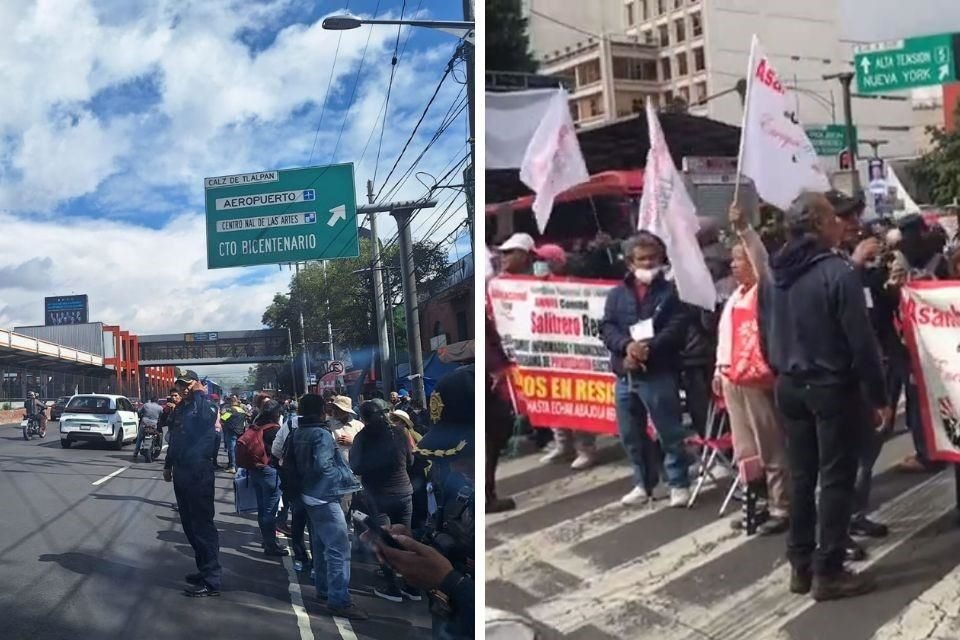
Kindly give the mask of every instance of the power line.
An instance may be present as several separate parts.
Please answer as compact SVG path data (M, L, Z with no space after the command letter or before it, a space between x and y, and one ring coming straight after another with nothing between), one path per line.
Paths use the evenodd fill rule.
M428 102L408 138L383 184L377 194L375 200L379 200L380 196L383 191L385 185L389 180L416 134L419 127L437 96L445 80L450 74L454 58L451 58L441 78Z
M360 81L360 77L364 64L374 25L370 25L367 38L364 47L356 75L349 103L348 104L344 116L331 157L331 163L335 161L336 156L342 137L343 132L351 109L354 103L358 86ZM372 19L376 19L379 11L381 0L377 0Z
M398 53L401 25L398 26L397 38L395 44L395 48L391 63L391 72L384 105L383 116L377 154L374 172L373 182L376 183L376 180L382 148L382 145L389 105L389 101L398 61ZM406 0L403 1L400 18L402 20L405 9Z
M338 35L337 44L326 91L324 96L324 100L322 105L320 117L311 150L310 156L307 163L308 167L312 163L312 159L314 155L322 126L323 119L332 86L332 83L338 58L343 32L341 31ZM345 10L349 9L350 0L346 1Z

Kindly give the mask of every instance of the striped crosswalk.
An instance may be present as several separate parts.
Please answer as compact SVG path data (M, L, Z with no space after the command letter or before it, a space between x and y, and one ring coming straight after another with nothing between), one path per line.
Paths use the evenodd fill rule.
M876 471L873 518L891 525L890 536L866 543L870 557L854 568L872 571L881 583L877 592L861 598L820 604L787 591L789 568L784 559L784 537L748 537L731 529L730 518L716 516L723 488L709 487L693 510L669 509L662 499L645 508L623 508L618 501L631 485L630 468L621 458L579 475L561 466L544 467L529 458L507 462L499 483L502 492L518 497L518 510L492 516L487 520L486 605L521 614L536 625L544 638L628 638L640 640L819 640L847 639L904 640L960 638L960 530L955 525L955 483L953 471L924 475L903 475L891 467L910 448L907 435L890 441Z

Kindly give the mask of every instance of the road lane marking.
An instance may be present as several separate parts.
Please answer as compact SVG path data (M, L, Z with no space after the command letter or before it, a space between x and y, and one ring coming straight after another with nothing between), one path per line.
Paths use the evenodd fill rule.
M333 619L343 640L359 640L355 633L349 620L345 618L335 617Z
M911 638L928 638L938 640L944 640L960 637L960 570L959 565L918 597L894 618L878 629L872 640L907 640Z
M313 640L314 637L311 626L310 618L305 609L303 596L298 578L293 568L293 563L290 555L282 558L282 562L287 574L289 584L288 588L291 598L291 602L292 608L297 619L301 640Z
M99 485L118 475L131 467L126 466L121 468L98 480L93 482L92 485L95 486Z

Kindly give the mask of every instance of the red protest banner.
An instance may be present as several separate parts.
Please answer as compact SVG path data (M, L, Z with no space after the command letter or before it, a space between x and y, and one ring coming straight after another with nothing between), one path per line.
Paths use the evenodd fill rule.
M557 427L613 434L617 432L614 399L615 376L610 372L609 353L601 341L599 329L607 293L617 283L605 281L515 276L501 276L488 281L488 300L507 353L516 363L512 371L511 380L516 397L521 398L524 411L534 427Z

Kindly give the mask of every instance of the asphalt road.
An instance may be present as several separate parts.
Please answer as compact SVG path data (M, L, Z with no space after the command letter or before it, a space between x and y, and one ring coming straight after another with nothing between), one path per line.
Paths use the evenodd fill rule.
M602 454L607 463L585 472L573 472L565 465L541 465L534 455L510 460L501 469L498 491L517 498L518 510L486 517L486 606L523 615L534 623L543 639L720 640L955 640L960 637L960 540L952 469L936 474L903 474L892 467L913 448L906 434L887 442L876 470L872 504L877 519L892 527L888 539L864 541L871 557L857 568L871 570L881 584L877 592L857 599L817 604L809 597L791 595L787 589L788 567L784 564L785 537L748 537L729 528L734 511L718 516L723 491L711 488L692 509L668 509L662 499L649 508L629 509L619 506L619 498L630 489L630 473L616 440L607 439Z
M149 639L224 638L407 640L430 637L430 622L426 602L396 604L372 596L376 567L355 548L351 586L356 602L372 615L369 621L348 622L330 617L315 600L308 573L294 574L290 559L265 558L261 552L255 514L239 516L233 513L232 476L218 473L216 503L224 586L220 598L193 599L182 596L184 574L195 572L192 553L174 510L173 486L161 480L162 463L133 462L131 444L119 452L88 444L63 450L55 437L24 442L18 426L0 425L0 571L0 638L7 640ZM125 470L98 485L92 484L121 469Z

